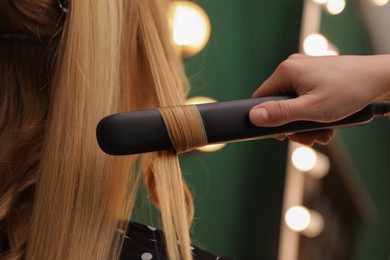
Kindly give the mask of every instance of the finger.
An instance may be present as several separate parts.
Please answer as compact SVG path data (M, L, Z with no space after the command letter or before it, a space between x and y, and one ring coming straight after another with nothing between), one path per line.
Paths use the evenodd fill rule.
M311 146L315 143L320 143L318 144L324 145L328 144L331 140L334 134L334 130L332 129L322 129L324 130L320 130L308 132L298 133L291 135L288 136L289 140L292 141L300 143L306 145Z
M295 98L286 100L282 100L270 101L260 104L254 107L250 110L249 115L250 120L254 125L266 127L277 126L283 125L290 122L302 120L310 120L315 121L315 118L312 118L314 113L314 109L316 102L316 98L308 94Z
M289 93L295 93L293 87L292 80L295 63L291 60L286 60L279 65L272 74L252 95L253 98L258 97L277 95Z
M300 70L305 68L301 66L305 64L305 63L299 61L302 60L312 59L313 57L306 55L297 53L289 56L289 58L278 65L278 66L273 73L252 95L252 97L258 97L275 95L296 93L293 82L296 76L300 74Z

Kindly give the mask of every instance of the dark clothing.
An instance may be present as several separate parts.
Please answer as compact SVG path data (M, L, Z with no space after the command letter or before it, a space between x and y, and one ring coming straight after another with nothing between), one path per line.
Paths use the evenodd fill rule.
M120 260L168 260L167 254L165 248L164 241L163 232L152 227L147 226L140 224L130 222L126 234L120 258ZM232 260L225 257L218 257L199 248L200 247L192 246L194 260ZM0 249L9 250L8 243L0 240Z
M164 241L163 232L152 227L147 226L131 222L129 224L122 251L121 255L120 260L131 260L135 259L146 260L168 260L167 254L165 248ZM229 260L225 257L218 257L199 248L195 246L192 246L193 255L194 260Z

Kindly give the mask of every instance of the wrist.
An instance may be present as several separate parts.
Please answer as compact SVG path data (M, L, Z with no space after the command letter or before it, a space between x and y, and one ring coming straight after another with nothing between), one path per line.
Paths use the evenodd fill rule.
M390 100L390 55L374 55L375 59L376 66L372 66L376 70L375 74L377 79L377 81L375 80L372 87L374 89L370 90L375 93L375 101L379 101ZM374 83L377 82L377 84Z

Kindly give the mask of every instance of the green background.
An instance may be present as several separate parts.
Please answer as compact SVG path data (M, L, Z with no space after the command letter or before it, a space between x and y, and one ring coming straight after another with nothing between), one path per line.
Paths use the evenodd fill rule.
M230 144L218 152L206 154L199 152L190 153L183 156L182 167L185 176L195 192L196 214L194 229L194 241L216 254L239 259L275 259L277 255L287 149L287 142L279 142L272 139ZM250 98L251 94L272 72L278 64L298 49L302 1L298 0L247 1L233 0L220 0L216 1L205 0L196 2L209 14L212 27L210 42L201 53L186 60L186 68L193 87L192 96L209 96L219 101Z
M355 248L353 259L363 260L370 259L390 259L390 169L389 165L390 155L390 121L386 118L379 118L369 124L349 129L342 129L339 133L353 162L359 176L369 196L377 211L377 215L362 227L361 234ZM324 13L322 21L321 32L334 44L339 48L341 54L348 55L369 55L373 53L365 24L360 14L359 6L357 1L348 1L346 10L340 15L334 16ZM371 86L367 86L368 91Z
M183 173L193 192L196 206L196 212L193 230L193 239L195 243L218 255L228 256L237 259L277 259L285 170L287 155L287 143L274 140L260 140L255 141L229 144L221 150L214 153L191 152L183 155L181 161ZM212 29L209 43L201 53L185 60L186 70L193 86L191 96L209 96L219 101L249 98L254 90L270 75L279 63L298 50L302 4L302 0L195 0L209 15ZM378 217L364 227L354 251L354 259L388 259L390 240L390 206L389 150L390 140L388 119L377 119L371 124L339 131L339 135L366 189L378 212ZM340 50L341 54L370 54L372 49L354 1L348 1L346 9L342 14L334 16L323 13L321 32ZM140 213L143 220L150 217L150 207L146 206L146 213Z

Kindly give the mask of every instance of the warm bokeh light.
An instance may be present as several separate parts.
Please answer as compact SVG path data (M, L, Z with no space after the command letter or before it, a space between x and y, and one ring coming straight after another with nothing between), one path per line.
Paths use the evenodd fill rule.
M386 5L389 1L390 0L372 0L373 3L378 6L382 6Z
M327 0L313 0L315 3L320 4L325 4L329 1Z
M186 100L186 104L188 105L192 105L210 103L217 102L216 100L209 97L201 96L195 96L197 97L193 97ZM226 144L212 144L197 148L197 150L204 152L214 152L219 150L226 146Z
M292 158L291 159L293 164L298 170L306 172L311 170L316 166L317 160L317 155L315 151L311 148L303 146L302 146L295 149L292 154Z
M186 104L189 105L194 105L198 104L211 103L216 102L218 101L214 99L209 97L203 96L196 96L191 98L190 98L186 100Z
M285 221L288 227L294 231L299 232L303 231L303 230L307 229L310 224L311 219L310 218L310 213L308 209L302 206L294 206L290 208L289 208L285 214Z
M322 216L319 212L312 210L307 209L306 207L300 206L293 206L286 211L285 216L285 222L290 229L296 232L299 232L308 237L315 237L319 235L323 231L325 224L324 220Z
M326 176L328 173L330 169L331 164L329 159L325 154L318 152L316 152L317 158L316 164L315 165L311 170L307 172L308 175L315 179L320 179Z
M344 9L346 5L346 4L345 0L329 0L326 5L326 8L329 13L335 15L340 14Z
M294 167L300 171L307 173L311 177L315 179L320 179L327 175L329 171L330 167L330 160L326 155L311 148L306 146L298 146L293 152L291 156L292 164L293 162Z
M303 47L304 51L307 55L314 56L321 56L325 55L328 50L328 45L329 45L328 41L323 35L319 34L312 34L308 36L307 36L305 40L304 39Z
M179 48L183 56L192 56L196 54L202 50L208 42L210 35L210 22L208 17L204 10L198 5L192 2L188 1L172 1L172 27L173 37L174 41Z
M337 56L340 54L335 50L330 49L326 51L325 55L328 56Z
M324 220L322 216L319 212L313 210L309 210L310 216L310 222L307 228L301 231L301 233L307 237L314 238L312 237L316 237L321 234L324 228L325 224Z
M197 150L204 152L214 152L219 150L225 147L227 145L225 144L209 144L211 145L207 145L202 147L197 148Z

